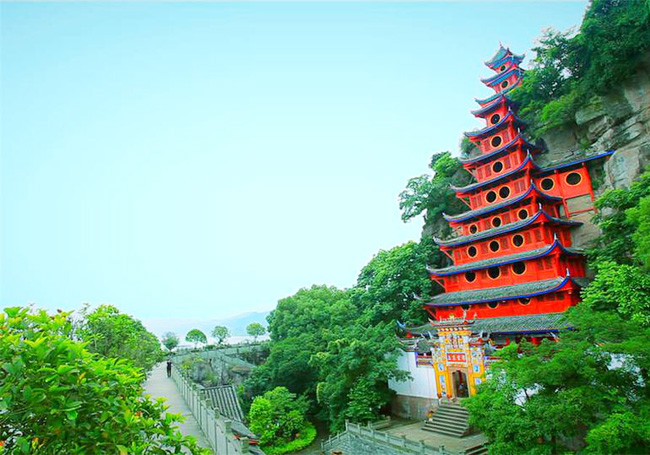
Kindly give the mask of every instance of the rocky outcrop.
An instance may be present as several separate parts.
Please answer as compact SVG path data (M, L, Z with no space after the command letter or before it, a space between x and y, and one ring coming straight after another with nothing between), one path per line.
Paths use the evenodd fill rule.
M617 188L628 187L631 183L650 163L650 55L643 63L635 75L605 96L594 97L590 104L577 111L573 123L547 132L542 136L546 146L548 160L565 160L574 153L598 153L610 150L617 151L605 164L602 179L595 189L597 196L609 188Z

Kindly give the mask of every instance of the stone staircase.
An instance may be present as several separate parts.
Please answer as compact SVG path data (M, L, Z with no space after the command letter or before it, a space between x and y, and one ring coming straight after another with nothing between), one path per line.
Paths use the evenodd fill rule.
M434 415L432 420L427 420L421 429L443 435L453 437L460 438L469 434L470 430L468 421L469 417L468 411L463 407L454 403L441 403Z

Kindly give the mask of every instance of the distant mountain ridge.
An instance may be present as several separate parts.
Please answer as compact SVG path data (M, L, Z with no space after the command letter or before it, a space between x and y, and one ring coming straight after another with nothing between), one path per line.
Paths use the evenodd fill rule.
M166 332L173 332L180 338L182 344L187 332L195 328L202 331L209 337L212 330L216 325L222 325L228 328L232 336L247 336L246 327L250 324L255 322L262 324L265 328L269 327L266 318L271 311L263 312L247 312L220 319L205 319L189 318L185 319L177 318L147 318L142 320L142 322L148 330L160 337Z

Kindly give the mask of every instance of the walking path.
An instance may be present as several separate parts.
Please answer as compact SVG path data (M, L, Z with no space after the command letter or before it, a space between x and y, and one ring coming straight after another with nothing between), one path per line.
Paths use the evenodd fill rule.
M209 444L197 422L177 388L173 379L167 377L166 368L165 363L160 363L154 367L149 377L144 384L145 391L154 399L158 397L164 397L167 399L166 403L169 407L167 412L177 414L181 414L186 417L185 422L177 424L182 434L195 436L199 445L210 449Z

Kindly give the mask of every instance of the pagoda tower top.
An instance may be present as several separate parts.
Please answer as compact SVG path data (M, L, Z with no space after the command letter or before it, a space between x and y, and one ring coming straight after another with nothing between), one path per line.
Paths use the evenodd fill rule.
M501 66L508 63L513 63L517 66L524 58L526 54L519 55L513 53L508 47L504 47L501 43L500 47L493 57L484 63L491 69L496 70Z

